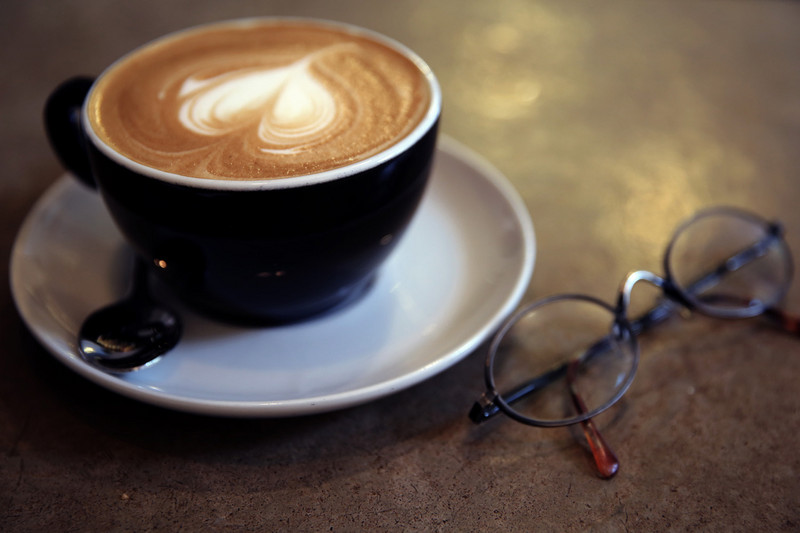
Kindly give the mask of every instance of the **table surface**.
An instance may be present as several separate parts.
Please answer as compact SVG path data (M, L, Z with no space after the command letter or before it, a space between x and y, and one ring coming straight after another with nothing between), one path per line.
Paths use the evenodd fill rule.
M622 462L619 474L609 481L598 479L574 430L530 428L502 417L477 427L465 415L482 390L484 346L445 372L409 389L359 407L299 418L243 420L215 418L173 412L120 397L73 374L36 343L14 308L7 282L0 289L0 528L7 531L234 530L637 530L800 530L800 392L800 340L755 320L729 322L696 316L677 318L641 338L640 371L620 406L598 422ZM428 61L440 79L444 98L443 131L487 158L514 184L528 207L538 236L537 264L524 300L569 290L611 299L628 270L661 270L661 253L675 225L701 207L723 204L739 206L784 221L790 246L800 250L800 31L800 3L784 1L522 1L244 1L32 2L6 1L0 21L1 92L0 153L6 170L0 178L0 273L8 280L8 259L18 227L35 201L63 172L47 144L41 124L42 103L55 84L75 74L94 74L129 49L169 31L203 22L252 15L304 15L348 21L380 31L409 45ZM800 313L800 290L794 287L784 305Z

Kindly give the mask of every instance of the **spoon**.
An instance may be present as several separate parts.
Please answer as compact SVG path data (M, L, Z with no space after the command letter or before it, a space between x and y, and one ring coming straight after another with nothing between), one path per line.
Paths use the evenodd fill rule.
M95 311L83 323L78 336L79 352L85 361L113 373L124 373L140 369L155 363L167 352L176 345L181 335L182 327L180 318L171 310L154 301L148 288L148 274L145 262L138 257L134 263L131 288L128 295L121 301Z

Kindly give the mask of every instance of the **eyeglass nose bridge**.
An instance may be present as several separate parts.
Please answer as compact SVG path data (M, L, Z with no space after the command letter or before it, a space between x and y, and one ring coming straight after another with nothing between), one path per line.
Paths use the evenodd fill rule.
M644 281L664 290L667 284L666 279L646 270L631 271L623 281L620 286L618 300L616 309L618 314L624 314L630 305L633 288L638 283Z
M669 277L662 277L646 270L631 271L623 281L620 286L618 300L616 309L618 314L624 314L630 306L633 289L636 284L640 282L646 282L662 290L664 294L672 300L690 309L694 308L693 304L685 298L682 291L674 284Z
M672 280L669 276L663 277L646 270L631 271L620 285L618 293L617 304L614 311L618 319L626 322L635 336L674 315L676 310L676 304L692 311L697 307L685 296L683 292ZM627 316L630 305L634 286L640 282L646 282L660 289L666 298L662 302L657 304L644 314L633 320Z

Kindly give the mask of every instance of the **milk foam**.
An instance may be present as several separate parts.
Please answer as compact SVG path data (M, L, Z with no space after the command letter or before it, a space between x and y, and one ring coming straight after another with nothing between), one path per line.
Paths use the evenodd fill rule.
M213 26L155 42L132 54L105 73L96 84L86 110L93 131L114 150L138 163L183 176L220 179L268 179L315 174L363 160L384 150L412 131L426 114L432 97L426 76L415 62L381 42L333 26L285 22L240 26Z

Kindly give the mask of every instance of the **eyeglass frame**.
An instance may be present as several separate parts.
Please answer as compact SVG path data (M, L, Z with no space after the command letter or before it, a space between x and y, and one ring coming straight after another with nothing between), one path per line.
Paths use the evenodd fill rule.
M664 277L645 270L630 272L619 286L616 307L594 297L580 294L560 294L538 300L523 307L505 321L494 336L489 347L484 370L486 390L470 411L469 416L474 423L480 423L502 412L514 420L534 427L561 427L587 422L617 403L628 390L638 369L640 350L636 339L640 334L675 314L679 305L686 309L718 318L750 318L763 315L772 320L788 331L797 332L798 319L787 315L774 307L787 293L791 285L794 269L791 251L785 242L783 225L776 221L770 222L755 214L734 207L718 207L700 211L677 227L663 256ZM626 378L615 394L601 406L568 419L551 421L534 419L519 413L509 405L551 382L567 370L570 365L584 357L565 363L527 382L510 393L502 394L498 391L494 381L493 369L498 347L510 329L525 316L537 308L562 300L578 300L598 305L612 313L616 329L630 339L633 347L633 362ZM776 242L781 248L786 279L773 301L769 303L751 301L749 306L729 311L718 309L711 313L705 304L692 296L691 291L680 287L670 266L670 259L677 239L686 228L703 218L715 215L727 215L747 220L764 228L764 238L729 258L714 271L691 284L692 288L709 278L733 272L748 264ZM634 321L630 321L627 315L634 286L641 281L646 281L662 290L665 299Z

